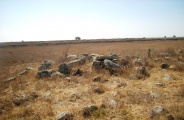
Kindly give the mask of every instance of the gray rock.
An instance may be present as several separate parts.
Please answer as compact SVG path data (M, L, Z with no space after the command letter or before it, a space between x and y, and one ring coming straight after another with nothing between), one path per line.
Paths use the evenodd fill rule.
M45 98L49 98L47 97L51 96L51 94L52 93L48 92L44 95Z
M54 74L54 71L52 70L42 70L44 71L40 71L36 74L36 78L50 77L53 72Z
M97 61L104 61L105 59L110 60L118 59L118 56L116 54L112 54L108 56L104 55L98 55L96 58Z
M152 114L155 115L162 113L164 110L164 108L162 106L158 105L159 106L154 106L152 110Z
M48 69L55 63L51 60L47 60L43 61L43 63L39 66L38 70L40 71L43 70Z
M97 110L99 108L95 105L89 105L87 106L81 109L83 110L81 110L83 117L85 117L86 118L91 116L91 112L93 112Z
M172 80L172 79L171 75L167 74L161 79L167 81Z
M13 77L9 78L3 81L6 82L12 81L16 79L16 77Z
M81 59L74 60L67 63L70 67L72 67L85 64L86 60L85 58L79 58Z
M167 63L163 63L159 66L163 69L168 69L169 67L169 65Z
M161 95L160 94L156 93L152 93L149 95L153 98L157 98Z
M121 68L121 66L107 59L105 59L104 62L105 68L113 70L120 70Z
M77 58L77 55L68 55L67 58L73 60Z
M29 67L27 67L26 70L31 70L35 68Z
M70 82L71 81L71 77L66 77L65 79Z
M73 120L74 119L74 115L68 112L62 112L57 118L56 120Z
M166 85L163 83L156 83L157 86L162 87Z
M100 70L104 68L104 63L101 61L94 60L92 66L95 70Z
M17 74L20 76L20 75L24 75L24 74L28 73L29 70L25 70Z
M51 77L63 77L63 75L59 72L53 72L55 73L51 74Z
M117 107L117 103L118 104L114 99L109 99L109 105L112 107Z
M67 75L71 73L71 68L68 64L64 63L62 65L61 63L58 69L59 72L64 74Z

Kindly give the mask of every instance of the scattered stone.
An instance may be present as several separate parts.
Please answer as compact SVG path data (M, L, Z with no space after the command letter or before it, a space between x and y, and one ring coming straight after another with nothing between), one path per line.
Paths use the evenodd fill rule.
M54 71L52 70L42 70L44 71L40 71L36 74L36 78L50 77L53 72L54 74Z
M92 66L95 70L100 70L104 68L104 63L101 61L94 60Z
M16 77L13 77L9 78L3 81L6 82L12 81L16 79Z
M169 68L169 69L176 70L176 66L175 65L171 65Z
M82 76L83 73L84 72L79 69L78 69L74 71L73 75L76 76Z
M86 61L85 58L82 58L68 62L68 64L71 68L72 67L85 64Z
M171 75L167 74L161 79L167 81L168 81L172 79Z
M71 77L67 77L65 78L69 83L71 81Z
M167 114L166 116L167 120L174 120L174 118L171 114Z
M117 107L117 102L113 99L109 99L109 105L112 107Z
M74 115L68 112L62 112L57 118L57 120L73 120L74 119Z
M73 60L77 58L77 55L68 55L67 57L68 59L72 59Z
M101 82L101 77L97 77L93 78L93 81L96 82Z
M161 59L158 58L155 58L154 61L157 62Z
M61 74L62 73L66 75L69 75L71 73L71 69L69 65L65 63L61 64L60 65L58 70Z
M161 95L160 94L156 93L152 93L149 95L153 98L157 98Z
M30 67L27 67L26 70L32 70L34 68Z
M55 73L51 74L51 77L63 77L63 75L59 72L53 72Z
M148 76L148 74L145 67L143 66L141 67L137 67L136 69L138 70L136 70L138 74L145 75L143 76Z
M85 107L84 107L81 112L82 112L83 117L86 118L90 117L92 112L96 111L98 108L96 105L90 105Z
M24 75L24 74L28 73L29 70L25 70L17 74L20 76L20 75Z
M159 66L163 69L168 69L169 67L169 65L167 63L163 63Z
M154 106L151 112L152 116L158 115L159 114L163 112L164 110L164 108L163 107L159 105L160 106Z
M39 66L38 70L40 71L43 70L48 69L55 63L51 60L47 60L43 61L43 63Z
M104 62L105 68L112 70L117 70L121 69L120 65L117 64L107 59L105 59Z
M47 97L51 96L51 94L52 93L48 92L44 95L45 98L49 98Z
M163 83L156 83L156 85L162 87L166 85Z

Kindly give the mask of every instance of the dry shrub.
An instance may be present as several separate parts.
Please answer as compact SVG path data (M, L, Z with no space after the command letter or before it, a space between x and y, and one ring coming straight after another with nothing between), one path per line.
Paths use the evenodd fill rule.
M173 70L180 71L184 71L184 63L180 63L179 62L175 63L176 68Z
M174 48L169 48L165 50L166 54L167 52L169 56L174 56L172 57L176 56L176 53Z

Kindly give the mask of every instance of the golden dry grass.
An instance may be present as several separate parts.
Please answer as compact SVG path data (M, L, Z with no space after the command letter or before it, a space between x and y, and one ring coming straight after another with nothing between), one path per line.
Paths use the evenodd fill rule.
M100 43L77 44L57 45L38 46L10 47L0 48L0 93L1 91L0 100L0 119L4 120L7 119L15 119L19 120L26 119L45 120L56 119L57 115L62 112L69 111L74 114L76 120L81 120L85 119L79 112L82 107L92 104L98 105L99 109L91 114L93 115L88 119L112 119L123 120L121 119L130 120L134 119L137 120L142 119L147 120L152 119L149 114L154 105L162 105L167 112L173 116L176 120L180 120L184 119L184 79L183 81L184 76L183 71L184 67L172 59L176 59L180 62L184 62L184 53L176 54L175 50L184 50L184 41L179 40L177 41L155 41L133 42ZM94 71L91 67L92 63L88 62L84 65L73 68L74 69L80 68L85 73L81 76L71 76L70 83L63 77L52 77L41 79L35 78L39 64L46 59L52 59L55 63L52 69L57 70L60 63L67 61L66 54L74 54L79 55L83 53L87 53L91 54L94 53L108 55L111 53L116 53L123 58L127 55L131 57L137 57L142 58L147 57L147 49L151 48L151 58L147 58L146 67L150 75L144 79L131 79L129 74L134 74L133 68L128 68L123 70L123 74L111 75L106 70L98 72ZM171 65L176 65L175 69L162 70L159 65L163 62L166 62ZM18 73L26 69L26 67L33 67L34 69L29 71L28 73L22 76L17 76ZM109 80L101 83L97 82L93 82L93 78L99 76L100 76L102 80ZM166 59L158 54L165 52L171 54L170 59ZM172 80L166 81L162 79L167 74L172 75ZM109 99L113 99L117 102L117 106L113 107L109 102ZM157 93L161 95L157 98L153 98L149 95L152 93ZM16 80L4 82L5 79L16 76ZM165 86L161 87L154 85L158 82L165 83ZM99 95L95 90L98 86L100 93ZM45 97L45 93L50 93L51 96ZM160 116L159 119L166 119L166 116ZM154 61L155 58L159 58L160 61Z

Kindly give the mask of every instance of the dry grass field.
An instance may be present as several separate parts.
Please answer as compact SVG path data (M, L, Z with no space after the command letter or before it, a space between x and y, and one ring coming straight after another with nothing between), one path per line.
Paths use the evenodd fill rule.
M93 120L151 120L184 120L184 40L167 40L161 41L145 41L123 42L109 42L69 44L56 44L36 46L30 44L26 46L6 47L0 47L0 120L8 120L12 119L17 120L51 120L58 119L58 116L65 112L69 112L73 116L61 119L68 120L72 119L77 120L82 120L86 119ZM68 62L72 60L66 57L69 55L77 55L78 57L83 53L105 55L109 55L113 53L117 54L119 59L126 59L128 62L128 66L121 68L120 72L113 72L112 74L106 69L101 69L98 71L92 68L93 61L86 60L85 64L72 67L72 72L79 68L84 73L80 76L76 76L71 73L70 75L54 76L39 78L35 77L38 71L38 68L43 61L48 59L54 61L54 63L50 69L57 71L60 64ZM149 75L142 77L137 73L136 68L141 66L133 64L136 58L143 60L144 65ZM85 116L84 114L83 107L93 105L98 108L94 110L88 110ZM163 63L169 64L169 68L163 69L159 66ZM32 68L23 75L18 74L30 66ZM150 58L148 55L148 49L151 49ZM101 80L94 81L98 76ZM156 112L154 110L155 106L157 106ZM8 78L16 77L13 79L8 79ZM116 63L121 65L121 62ZM159 107L163 107L160 110Z

